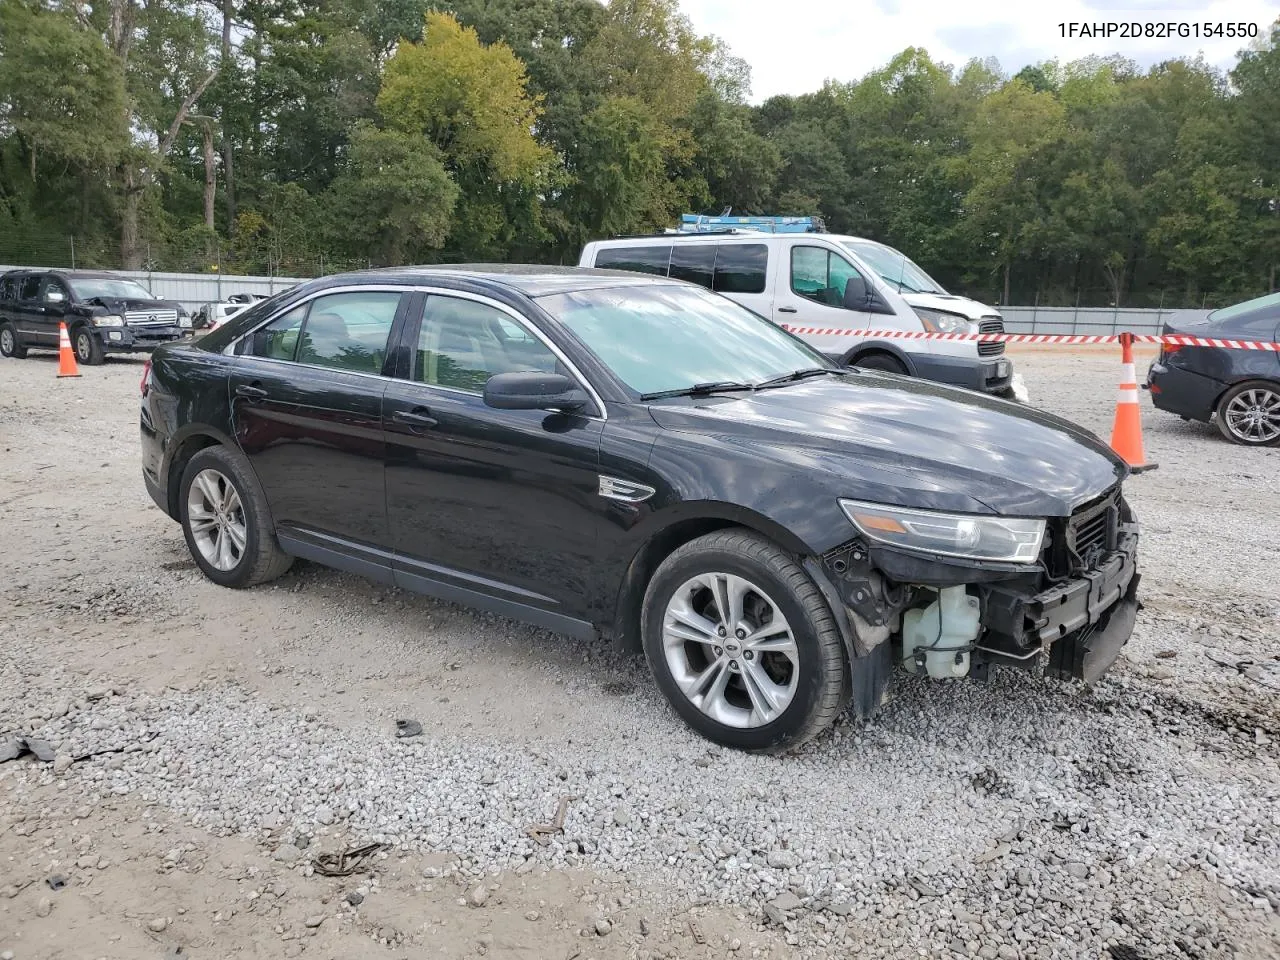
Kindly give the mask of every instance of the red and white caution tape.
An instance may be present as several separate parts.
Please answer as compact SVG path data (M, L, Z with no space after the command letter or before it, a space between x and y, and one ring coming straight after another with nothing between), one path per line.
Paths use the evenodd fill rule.
M800 336L863 336L877 339L940 340L1043 344L1047 343L1075 345L1117 343L1122 335L1075 335L984 333L972 334L874 329L868 330L816 327L805 327L781 324L782 328ZM1132 342L1188 347L1195 346L1280 352L1280 343L1263 341L1246 341L1198 337L1180 334L1130 334Z

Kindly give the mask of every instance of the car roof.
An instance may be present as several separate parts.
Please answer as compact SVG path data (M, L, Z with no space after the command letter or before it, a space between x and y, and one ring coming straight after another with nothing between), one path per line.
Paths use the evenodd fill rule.
M56 274L71 279L98 279L133 280L133 278L114 273L103 271L90 271L59 268L31 267L22 267L6 272L4 276Z
M535 298L550 295L621 286L681 285L680 281L626 271L576 267L515 264L459 264L455 265L414 266L369 270L325 278L329 281L361 283L393 280L398 283L465 280L485 285L505 287Z

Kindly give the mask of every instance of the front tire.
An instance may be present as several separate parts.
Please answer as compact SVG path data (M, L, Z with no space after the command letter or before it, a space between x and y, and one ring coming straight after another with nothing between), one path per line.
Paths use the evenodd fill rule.
M830 610L816 586L797 562L775 544L748 530L728 529L703 536L678 548L658 567L648 586L642 608L643 646L656 682L677 713L701 735L722 745L754 752L779 753L799 746L829 727L846 704L849 684L845 649Z
M1259 447L1280 444L1280 384L1264 381L1250 381L1231 388L1220 399L1216 409L1218 428L1225 438L1236 444Z
M851 366L863 369L875 370L904 375L908 373L904 364L893 356L883 353L870 353L854 361Z
M214 446L203 449L193 456L183 472L179 495L180 519L188 547L195 562L209 579L223 586L238 588L253 586L279 577L289 569L294 559L279 547L265 496L243 457L227 448Z
M100 365L105 362L105 354L102 344L87 325L82 325L75 328L71 333L72 344L78 363L90 366Z
M24 359L27 355L27 347L19 345L16 330L11 323L4 323L0 328L0 356L17 359Z

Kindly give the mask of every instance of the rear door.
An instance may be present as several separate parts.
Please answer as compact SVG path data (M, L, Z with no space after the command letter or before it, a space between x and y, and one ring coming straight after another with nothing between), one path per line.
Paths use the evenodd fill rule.
M299 537L310 546L352 552L364 548L389 547L383 478L385 447L382 426L382 400L388 381L383 375L390 339L414 295L401 289L362 288L323 293L289 310L241 340L237 347L240 358L229 382L234 433L262 485L282 537Z
M18 277L17 296L13 310L17 327L23 342L32 346L56 349L58 345L58 333L56 325L51 327L45 322L44 309L40 299L40 293L43 275L38 273L28 273Z

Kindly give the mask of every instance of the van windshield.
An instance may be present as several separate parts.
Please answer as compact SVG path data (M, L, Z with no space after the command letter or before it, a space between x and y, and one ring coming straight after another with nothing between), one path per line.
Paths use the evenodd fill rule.
M946 294L945 290L917 265L903 254L893 248L872 241L847 239L840 242L871 266L882 278L898 287L901 292Z

